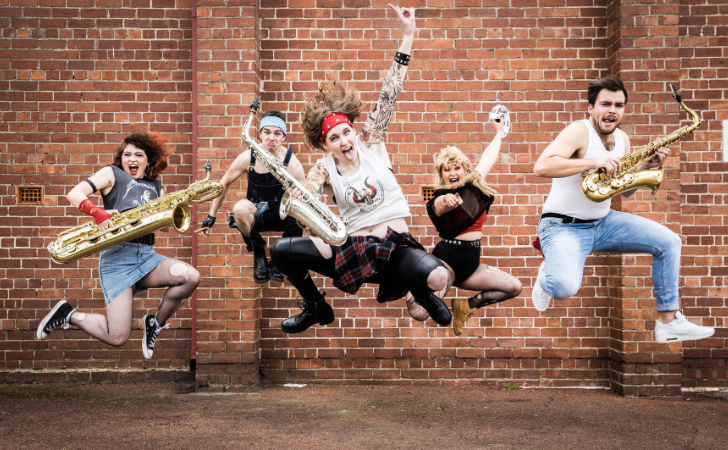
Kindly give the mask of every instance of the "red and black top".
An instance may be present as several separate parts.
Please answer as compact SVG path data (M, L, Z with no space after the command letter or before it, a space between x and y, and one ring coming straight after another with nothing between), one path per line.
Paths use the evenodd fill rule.
M467 231L475 231L475 226L480 223L479 229L482 227L490 207L494 200L493 196L484 193L479 189L471 184L466 185L453 189L439 189L435 191L432 199L427 203L426 208L429 216L433 224L436 228L441 238L448 239L453 239ZM453 194L457 193L463 201L461 205L454 209L438 217L434 210L434 203L437 198L450 193Z

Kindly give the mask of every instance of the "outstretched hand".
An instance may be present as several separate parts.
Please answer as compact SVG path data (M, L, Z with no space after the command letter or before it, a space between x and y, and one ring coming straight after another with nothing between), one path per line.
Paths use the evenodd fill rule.
M415 19L414 8L402 8L389 4L389 5L396 14L400 27L403 31L405 37L409 36L413 36L416 29Z

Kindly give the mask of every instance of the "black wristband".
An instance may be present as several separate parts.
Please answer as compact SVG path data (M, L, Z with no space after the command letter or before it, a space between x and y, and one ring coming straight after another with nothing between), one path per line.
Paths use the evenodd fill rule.
M84 180L86 182L92 187L93 191L92 193L96 193L98 190L94 183L89 179L88 178Z
M205 218L202 224L202 228L212 228L216 220L216 217L214 216L208 215L207 218Z
M395 53L394 61L402 65L407 66L409 63L410 59L410 55L399 52Z

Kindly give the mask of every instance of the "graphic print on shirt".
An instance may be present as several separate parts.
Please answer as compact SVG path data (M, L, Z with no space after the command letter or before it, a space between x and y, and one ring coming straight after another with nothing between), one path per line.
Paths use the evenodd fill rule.
M350 182L347 186L345 194L345 200L350 207L359 208L360 212L367 212L371 211L380 205L384 200L384 190L381 181L367 177L363 180L359 177Z
M123 198L125 199L131 190L136 187L140 187L144 189L141 195L139 200L133 199L132 202L135 206L140 206L147 203L152 200L152 192L157 193L155 188L146 184L137 182L136 180L131 180L127 186L126 191Z

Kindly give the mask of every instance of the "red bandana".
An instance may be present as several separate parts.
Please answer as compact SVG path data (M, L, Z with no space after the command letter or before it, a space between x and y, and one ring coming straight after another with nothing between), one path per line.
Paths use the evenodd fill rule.
M324 142L326 136L331 129L337 125L342 123L346 123L352 126L350 119L344 114L335 112L328 115L323 119L321 129L321 134L320 138L321 142Z

